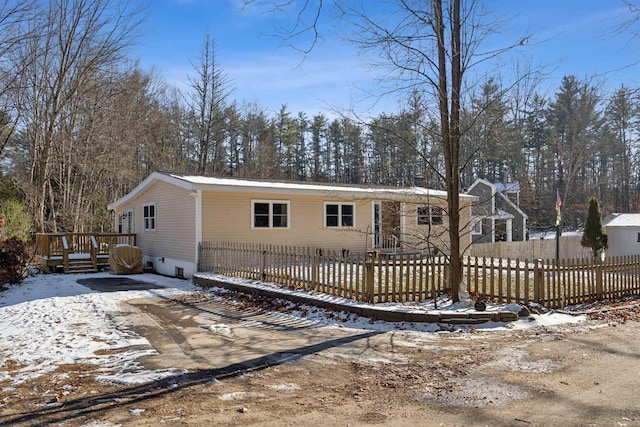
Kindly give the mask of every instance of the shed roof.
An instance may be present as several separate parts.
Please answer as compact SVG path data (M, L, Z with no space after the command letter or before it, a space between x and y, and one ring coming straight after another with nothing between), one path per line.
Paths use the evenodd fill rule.
M640 227L640 213L612 213L604 218L603 223L604 227Z
M281 194L332 195L346 197L360 197L400 199L409 197L422 198L437 198L446 200L447 195L446 191L429 189L422 187L399 188L395 187L376 187L370 186L322 183L286 182L201 176L195 175L159 172L154 172L141 183L125 196L108 205L108 209L115 209L119 206L135 198L157 181L164 181L191 191L202 190L232 191L241 192L267 192ZM460 199L475 200L476 196L460 194Z

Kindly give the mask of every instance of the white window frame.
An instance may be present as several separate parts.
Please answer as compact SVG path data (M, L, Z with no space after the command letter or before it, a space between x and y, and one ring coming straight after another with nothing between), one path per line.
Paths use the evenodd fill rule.
M290 200L271 200L251 199L251 228L257 230L277 230L290 229L291 223L291 215ZM255 205L258 203L265 204L269 204L268 220L269 224L268 227L259 227L255 226ZM273 224L274 213L273 212L273 204L279 204L286 205L287 209L286 218L286 227L274 227Z
M444 226L445 224L444 218L445 214L444 208L442 206L434 205L421 205L416 207L416 224L419 226ZM420 215L419 210L424 208L428 209L428 215ZM434 218L440 218L439 223L434 223ZM421 218L425 219L429 222L422 223L420 222ZM436 215L434 215L434 211L436 209L440 212Z
M143 231L156 231L157 227L157 208L155 202L148 203L144 203L142 207L143 217ZM150 208L153 208L153 215L150 215Z
M128 209L127 211L123 212L123 225L122 230L123 230L122 234L131 234L135 232L135 228L134 209Z
M471 227L472 235L482 235L483 233L483 218L481 217L471 218Z
M355 203L349 202L331 202L325 201L323 209L323 219L325 228L356 228L356 207ZM330 205L338 205L338 225L336 226L327 224L327 207ZM352 206L352 225L342 225L343 223L342 217L343 211L343 206Z

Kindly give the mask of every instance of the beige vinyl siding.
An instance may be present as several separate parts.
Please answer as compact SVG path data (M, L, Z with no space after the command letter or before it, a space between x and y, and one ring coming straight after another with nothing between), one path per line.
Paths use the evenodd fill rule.
M305 246L337 250L346 249L361 252L367 249L367 232L372 216L371 200L350 200L323 195L317 196L272 194L265 192L227 192L203 191L203 240L233 241L237 242ZM289 227L268 229L252 228L251 201L289 201ZM355 227L324 227L325 202L346 203L355 203Z
M404 202L402 218L404 224L402 240L406 247L421 250L430 250L437 248L445 253L449 253L450 243L448 230L449 225L446 200L432 200L427 203L423 201L415 202ZM434 225L418 224L417 212L417 208L421 206L430 206L428 205L441 207L443 210L443 225ZM471 211L469 202L461 201L460 230L461 228L461 247L466 248L471 244L470 223L470 215Z
M312 196L273 194L258 192L226 192L204 191L203 196L203 241L210 240L305 246L337 250L346 249L361 253L371 246L367 235L372 229L372 199L351 199L332 197L328 195ZM265 229L252 228L251 201L289 201L289 227ZM404 202L403 222L404 228L403 243L406 248L425 249L427 227L417 225L416 206L425 205L424 201L414 202ZM332 227L325 227L325 203L353 203L355 207L355 224L354 228ZM431 240L440 249L447 252L449 247L448 222L445 213L443 226L433 226ZM461 213L462 246L466 247L472 242L468 230L470 215L469 203L463 202L464 208ZM446 201L437 200L431 203L446 208Z
M372 246L368 235L372 228L372 203L375 199L343 197L329 194L286 194L281 191L271 193L267 191L223 191L206 189L201 191L202 201L202 241L226 241L312 247L337 250L348 249L359 254ZM179 187L158 179L134 199L125 204L118 206L116 214L125 212L130 209L134 210L134 231L138 236L138 243L144 254L155 263L161 257L192 262L196 261L195 220L196 200L190 195L196 191ZM253 228L252 201L288 202L288 228ZM425 201L412 201L404 199L402 203L403 209L401 221L403 228L402 242L406 248L428 249L421 243L425 241L425 226L417 226L416 207ZM354 203L354 227L325 227L325 203ZM448 218L445 214L443 226L434 226L436 247L448 253ZM143 206L147 203L155 203L156 217L156 231L145 231L143 221ZM461 213L462 237L462 247L466 248L471 243L471 236L467 229L470 218L469 202L461 201L465 206ZM446 200L435 199L430 203L443 205L446 209Z
M446 214L443 214L443 225L423 225L418 223L417 208L424 206L437 206L441 207L446 211L446 201L433 200L428 203L423 201L417 202L405 202L403 205L402 219L403 225L403 232L402 241L407 248L427 251L436 248L447 253L449 248L448 221Z
M190 191L162 181L158 181L130 203L118 207L117 213L122 213L132 208L134 209L134 231L137 235L138 245L142 250L145 256L156 258L162 257L195 262L195 203L194 198L190 196ZM155 203L156 218L155 231L145 231L143 221L143 205L148 203Z

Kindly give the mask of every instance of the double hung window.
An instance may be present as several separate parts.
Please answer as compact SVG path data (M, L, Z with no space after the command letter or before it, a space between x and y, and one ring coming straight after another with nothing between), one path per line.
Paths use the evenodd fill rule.
M441 207L428 205L429 206L421 206L417 207L417 225L443 225L444 211Z
M254 200L252 203L252 228L289 228L289 201L260 201Z
M143 229L146 231L156 231L156 203L148 203L143 205Z
M352 203L325 203L325 227L354 227L355 223L355 205Z

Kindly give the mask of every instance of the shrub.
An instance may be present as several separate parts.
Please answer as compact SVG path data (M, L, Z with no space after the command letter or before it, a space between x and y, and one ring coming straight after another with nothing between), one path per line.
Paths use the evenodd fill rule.
M29 260L29 256L26 250L24 242L15 236L5 239L0 237L0 284L12 284L19 283L25 277Z
M14 236L23 241L26 242L30 241L34 228L33 219L23 203L17 200L7 200L0 203L0 214L4 217L6 222L2 228L0 228L0 234L3 236Z
M583 235L581 241L582 246L590 248L592 251L593 258L596 259L599 250L608 248L608 236L604 232L601 211L598 199L595 197L591 197L589 201L589 206L584 228Z

